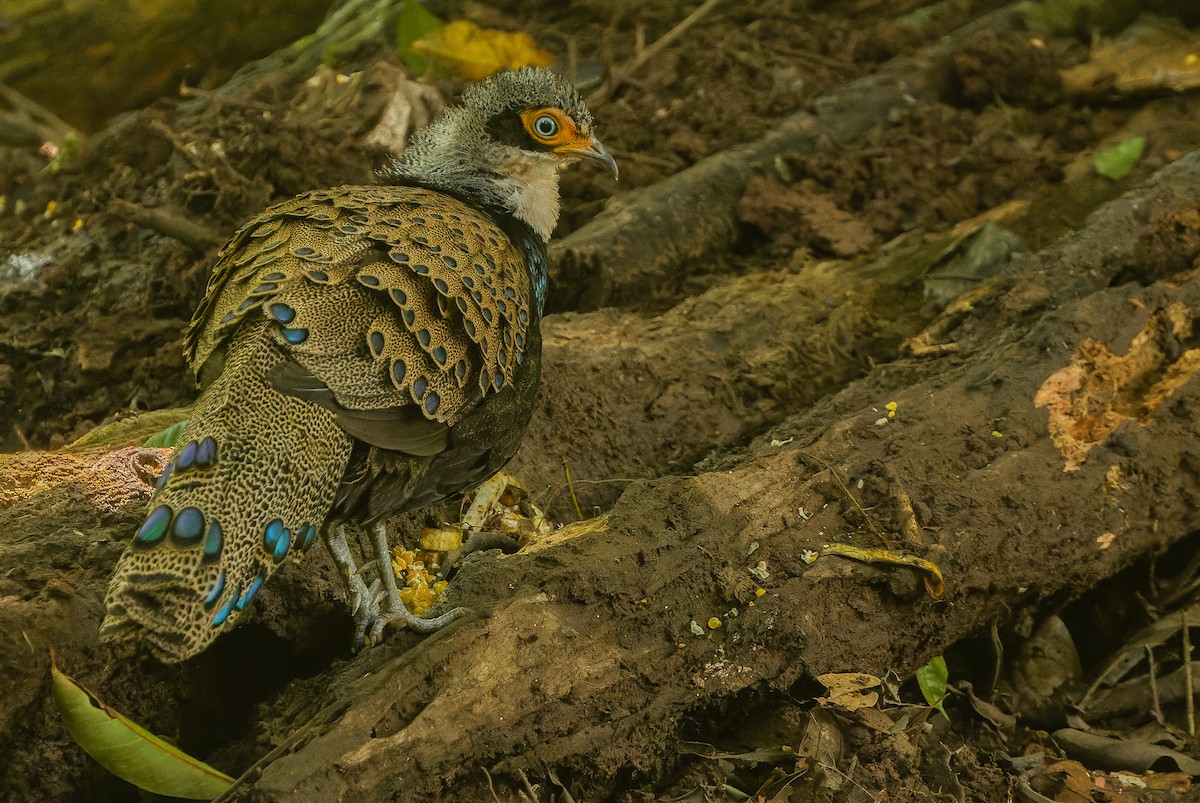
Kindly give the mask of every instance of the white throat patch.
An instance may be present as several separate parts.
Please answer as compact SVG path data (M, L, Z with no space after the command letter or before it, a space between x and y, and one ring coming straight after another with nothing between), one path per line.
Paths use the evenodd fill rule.
M499 163L497 170L503 177L494 183L508 199L508 205L514 215L525 222L547 242L557 222L560 210L559 189L559 169L565 160L549 155L532 155L523 151L512 154Z

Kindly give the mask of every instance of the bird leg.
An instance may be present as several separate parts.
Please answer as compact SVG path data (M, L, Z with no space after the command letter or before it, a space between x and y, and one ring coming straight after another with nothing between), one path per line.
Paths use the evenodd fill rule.
M341 573L351 599L355 628L353 643L356 651L362 644L365 633L375 623L378 612L378 598L380 580L376 580L372 585L368 587L357 567L347 544L344 523L335 523L324 528L324 539L335 564Z
M380 521L368 527L371 543L374 550L380 578L382 582L382 599L376 601L376 614L370 634L371 642L376 644L381 640L384 629L389 622L397 619L416 632L425 633L434 632L465 614L467 609L460 607L435 617L426 618L420 617L410 612L400 599L391 564L391 552L384 522ZM378 610L381 604L382 610Z

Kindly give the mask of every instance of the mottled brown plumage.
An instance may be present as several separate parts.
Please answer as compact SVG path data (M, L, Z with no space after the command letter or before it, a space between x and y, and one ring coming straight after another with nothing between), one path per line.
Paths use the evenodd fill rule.
M512 455L531 414L540 364L539 322L546 287L545 242L557 216L557 170L578 155L616 166L591 131L591 118L573 88L546 70L525 70L495 77L467 92L463 103L420 134L385 174L386 184L316 190L272 207L245 224L222 250L187 337L185 353L206 386L150 504L151 512L119 564L109 589L102 636L111 640L143 639L164 660L181 660L201 650L237 619L264 581L293 553L309 549L322 531L359 607L359 633L396 616L417 627L437 626L408 615L386 581L382 600L358 575L340 531L344 522L372 524L392 513L425 505L462 491L498 470ZM389 566L386 542L377 530L373 541L381 572Z

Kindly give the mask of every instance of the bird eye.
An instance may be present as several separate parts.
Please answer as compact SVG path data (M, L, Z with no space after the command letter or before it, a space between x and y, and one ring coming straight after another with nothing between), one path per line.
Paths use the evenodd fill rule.
M534 130L538 136L545 138L549 138L555 135L558 131L558 123L554 118L548 115L542 115L535 120L533 126Z

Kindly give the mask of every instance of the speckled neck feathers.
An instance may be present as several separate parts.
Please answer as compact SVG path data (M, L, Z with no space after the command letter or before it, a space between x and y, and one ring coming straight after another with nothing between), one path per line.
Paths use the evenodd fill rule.
M415 184L442 191L484 208L506 213L529 226L544 241L548 241L559 218L558 171L566 160L496 140L488 126L504 115L530 109L553 106L565 109L580 126L589 129L593 119L573 85L548 70L526 69L497 75L467 89L459 106L450 109L413 137L406 151L381 173L387 183Z

